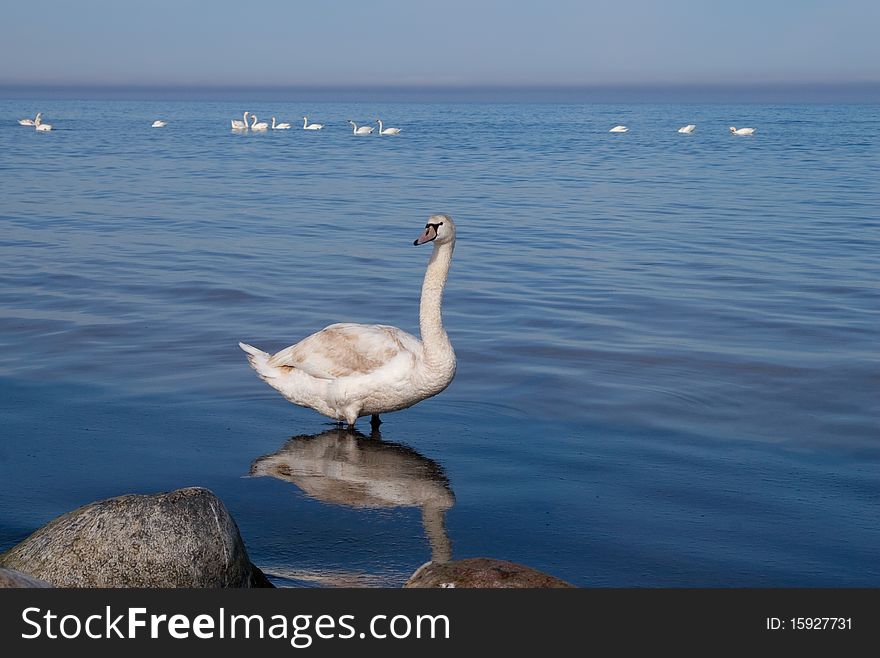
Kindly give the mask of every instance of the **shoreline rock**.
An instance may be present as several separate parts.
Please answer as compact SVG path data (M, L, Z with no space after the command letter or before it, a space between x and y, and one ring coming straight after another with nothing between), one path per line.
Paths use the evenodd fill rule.
M192 487L153 495L130 494L90 503L56 518L4 553L0 554L0 566L20 571L58 587L157 587L177 588L274 587L264 574L250 562L237 525L222 501L208 489Z
M446 562L428 562L414 572L402 587L407 588L576 588L572 584L548 574L523 565L503 560L488 558L468 558Z

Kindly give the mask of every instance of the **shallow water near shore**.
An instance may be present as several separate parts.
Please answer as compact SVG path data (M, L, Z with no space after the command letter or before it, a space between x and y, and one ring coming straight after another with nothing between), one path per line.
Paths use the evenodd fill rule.
M397 586L439 550L458 558L485 556L525 563L581 586L879 586L880 414L880 260L880 122L875 105L622 105L289 103L0 101L0 493L0 552L65 511L100 498L198 485L210 488L226 503L240 527L251 558L279 585ZM383 323L418 332L418 294L431 246L412 247L429 213L452 214L459 237L444 300L444 320L459 359L456 379L442 395L382 419L381 439L336 437L328 419L286 402L249 370L239 339L273 352L334 321ZM290 131L235 135L228 127L245 109L294 124ZM368 123L377 116L404 131L397 137L354 137L346 119ZM15 122L39 111L55 130L42 135ZM758 127L753 137L730 136L729 125ZM326 125L323 131L302 131L301 115ZM282 466L264 474L251 466L271 461ZM675 132L686 123L698 124L692 136ZM618 122L630 126L627 134L607 133Z

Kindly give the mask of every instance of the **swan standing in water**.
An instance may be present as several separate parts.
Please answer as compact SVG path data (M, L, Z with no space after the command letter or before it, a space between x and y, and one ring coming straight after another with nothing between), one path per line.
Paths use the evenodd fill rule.
M231 124L232 130L246 131L248 128L248 118L249 112L245 111L243 115L243 120L231 120Z
M271 128L274 130L286 129L290 129L291 125L288 123L282 123L276 124L276 120L274 116L272 118L272 123Z
M742 136L753 135L756 129L754 128L737 128L732 126L728 128L732 134Z
M614 127L608 132L615 133L624 133L628 131L628 127L627 127L623 125L618 125Z
M151 127L155 128L159 128L167 126L167 122L162 120L156 120L153 122Z
M19 125L26 126L36 126L35 119L21 119L19 120L18 121Z
M323 128L323 124L319 124L315 123L309 124L308 121L308 117L303 117L304 122L303 129L310 130L319 130Z
M678 128L678 133L686 134L690 134L693 133L696 128L696 124L689 124L685 126L684 126L679 129Z
M367 135L372 133L374 129L370 126L364 126L358 127L354 121L350 120L348 121L353 127L353 134L358 135Z
M269 128L269 124L266 122L258 122L258 117L253 113L251 116L252 122L250 126L251 131L267 131Z
M419 312L421 340L398 328L390 326L346 323L334 324L272 355L244 343L238 344L247 354L251 366L265 382L277 390L292 403L312 409L339 422L345 422L353 428L358 417L370 415L373 429L380 424L379 414L405 409L444 390L453 379L457 367L453 348L442 324L441 309L442 297L455 244L455 225L448 215L432 215L414 246L434 241L433 251L424 277Z
M378 117L376 121L377 121L379 125L379 135L395 135L400 134L401 130L398 128L383 128L383 122Z

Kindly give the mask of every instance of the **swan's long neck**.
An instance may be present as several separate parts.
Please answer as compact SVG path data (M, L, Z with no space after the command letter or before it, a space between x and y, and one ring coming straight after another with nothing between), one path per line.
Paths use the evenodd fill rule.
M383 131L383 124L380 118L378 121L379 128L379 132L382 133Z
M304 117L304 129L306 128L308 124L308 120L307 117Z
M455 243L435 244L425 275L422 289L419 315L420 319L420 332L423 345L426 365L433 368L455 367L455 355L451 344L442 324L441 309L443 291L447 278Z
M257 122L257 116L255 115L251 115L252 122L251 125L252 130L253 128Z

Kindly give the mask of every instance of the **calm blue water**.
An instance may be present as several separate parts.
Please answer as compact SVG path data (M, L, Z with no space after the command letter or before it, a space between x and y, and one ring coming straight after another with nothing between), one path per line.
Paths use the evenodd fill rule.
M279 585L398 585L431 555L490 556L525 563L585 586L880 586L880 376L880 191L880 117L877 106L186 103L0 101L0 550L58 515L97 498L199 485L213 489L233 511L251 556ZM251 372L237 340L275 351L337 320L388 323L417 333L418 296L429 250L411 246L431 212L454 216L459 236L443 314L460 363L455 381L443 395L384 418L382 442L335 435L327 419L285 401ZM295 124L291 131L236 136L228 125L246 109ZM345 120L369 122L377 116L405 131L398 138L353 137ZM40 135L14 121L38 111L56 130ZM728 125L758 127L752 139L730 136ZM303 113L327 128L315 133L298 130ZM675 133L686 122L699 125L693 136ZM623 136L606 132L618 122L631 127ZM155 117L170 120L163 130L149 128Z

